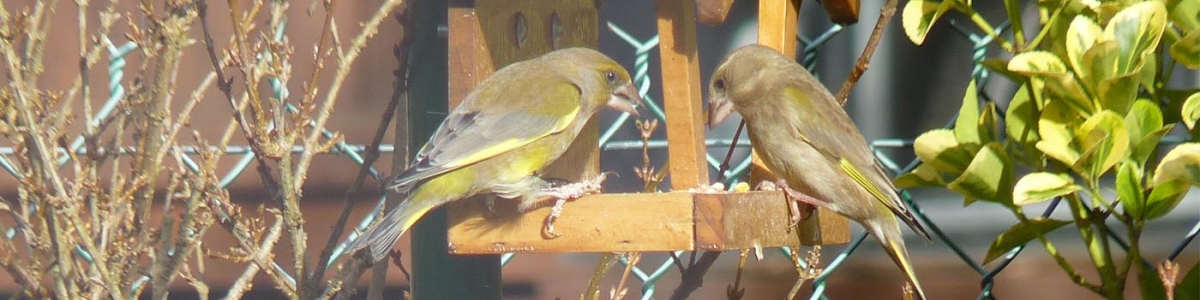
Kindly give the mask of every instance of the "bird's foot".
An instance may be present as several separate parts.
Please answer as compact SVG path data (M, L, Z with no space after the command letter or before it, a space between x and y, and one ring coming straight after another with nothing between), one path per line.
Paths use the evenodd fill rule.
M791 218L791 223L788 229L797 227L800 222L811 217L817 207L825 204L825 202L793 189L788 186L785 180L779 179L773 185L777 188L782 189L788 201L788 205Z
M554 203L549 214L546 219L544 229L544 235L551 238L561 237L561 233L557 233L554 228L554 222L561 217L563 207L567 201L580 198L587 195L600 193L602 189L602 184L609 173L605 172L587 180L544 189L538 192L538 202L554 200Z

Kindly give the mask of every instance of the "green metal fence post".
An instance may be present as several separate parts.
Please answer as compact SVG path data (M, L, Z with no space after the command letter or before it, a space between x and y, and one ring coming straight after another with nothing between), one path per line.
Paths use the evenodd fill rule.
M447 235L446 212L444 208L432 211L414 226L411 233L412 243L411 251L413 278L412 283L413 299L501 299L501 267L499 255L457 256L450 255L447 250ZM438 27L447 22L447 0L418 0L412 2L415 21L414 38L409 62L412 70L408 128L411 133L410 149L419 149L432 134L446 114L448 93L448 47L446 38L438 36Z

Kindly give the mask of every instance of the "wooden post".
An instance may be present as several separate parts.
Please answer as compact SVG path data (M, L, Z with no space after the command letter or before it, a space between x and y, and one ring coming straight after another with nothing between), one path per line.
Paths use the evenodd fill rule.
M759 15L758 40L759 44L773 48L794 60L798 45L797 40L798 15L801 4L800 0L759 0ZM831 211L820 209L817 213L800 223L800 235L804 244L811 245L828 244L833 241L845 241L849 239L848 221L844 218ZM752 152L753 165L751 171L751 185L755 186L759 182L776 178L767 167L763 165L757 154Z
M758 23L758 43L765 46L778 50L785 56L795 59L797 45L796 38L798 23L798 16L800 5L799 0L759 0ZM750 178L752 187L762 181L773 181L775 177L762 162L756 152L752 152L752 165Z
M700 87L701 83L696 47L695 20L696 9L694 0L656 0L655 5L660 41L659 46L661 61L663 100L665 109L671 184L673 189L682 190L709 183L705 143L704 117Z
M776 49L785 55L794 59L797 48L798 13L801 6L800 0L760 0L758 15L758 43Z

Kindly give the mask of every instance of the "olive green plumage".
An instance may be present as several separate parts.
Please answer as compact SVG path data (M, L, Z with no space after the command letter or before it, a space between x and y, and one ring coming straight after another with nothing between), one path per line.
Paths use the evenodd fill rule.
M918 298L925 298L908 258L897 217L918 233L929 236L903 205L887 175L875 159L866 142L851 120L831 94L803 67L772 49L757 44L734 50L720 63L711 80L709 100L710 108L709 126L715 125L735 111L743 116L752 145L766 166L787 183L790 188L816 199L817 205L845 216L859 223L876 238L913 285Z
M501 197L521 199L523 208L533 202L537 192L550 186L536 175L566 150L590 118L606 105L615 109L636 114L635 106L641 101L627 71L612 59L594 50L582 48L571 48L551 52L537 58L512 64L499 70L479 84L447 117L429 141L420 151L409 168L394 177L388 186L406 198L348 246L349 252L368 247L375 260L383 259L401 235L428 211L448 202L479 194L493 193Z

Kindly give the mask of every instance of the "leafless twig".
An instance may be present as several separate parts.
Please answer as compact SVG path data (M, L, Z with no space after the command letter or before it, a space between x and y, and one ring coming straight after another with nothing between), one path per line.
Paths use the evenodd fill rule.
M837 94L836 98L843 106L848 100L849 94L860 78L869 67L870 61L882 37L882 33L895 13L898 1L896 0L888 0L881 9L880 16L864 49L857 61L855 67L843 83Z

